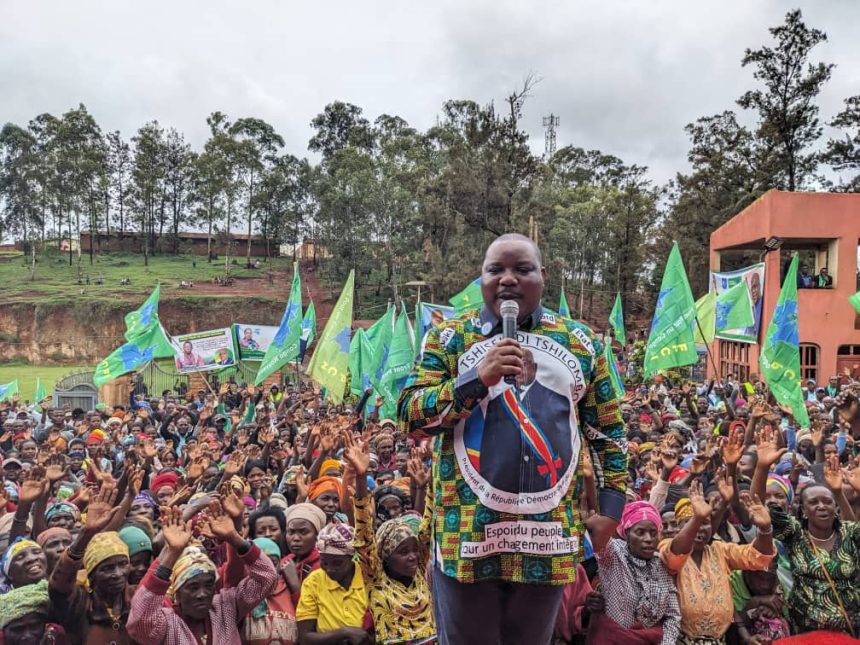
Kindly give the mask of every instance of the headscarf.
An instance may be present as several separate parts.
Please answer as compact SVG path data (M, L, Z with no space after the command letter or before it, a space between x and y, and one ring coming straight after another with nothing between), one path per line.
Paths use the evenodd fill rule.
M96 428L97 429L92 430L85 442L86 446L98 445L104 442L106 438L106 434L100 429Z
M333 523L327 525L319 532L317 540L317 549L320 554L344 555L351 556L356 552L353 545L354 529L348 525L339 523Z
M639 452L641 456L652 450L656 447L656 443L654 442L647 441L642 443L639 447Z
M682 498L675 504L675 520L678 522L692 518L694 514L691 500L688 498Z
M408 495L404 493L401 489L392 485L385 485L377 488L374 492L374 498L377 518L384 522L392 519L388 512L384 507L383 502L388 499L397 499L404 510L409 506L411 501Z
M770 486L772 485L782 490L786 496L789 504L791 504L793 497L793 489L792 485L788 479L778 474L770 474L767 479L766 486Z
M8 591L0 596L0 631L11 623L33 613L47 615L49 603L48 588L48 580L42 580L36 583Z
M686 468L680 466L676 466L673 470L669 477L669 483L673 484L677 483L685 478L689 475L689 470Z
M658 531L662 531L662 523L660 515L656 507L649 502L645 501L636 501L627 504L624 508L620 522L617 528L617 532L619 536L624 537L627 531L636 524L642 521L650 521L654 523Z
M325 475L324 474L331 469L334 469L341 473L342 469L342 465L341 462L335 459L327 459L322 462L318 473Z
M319 533L326 524L327 518L324 511L314 504L305 502L293 505L286 510L284 514L287 525L293 519L300 519L308 521L315 529Z
M812 440L812 436L811 431L807 428L803 428L796 433L796 445L798 446L805 440Z
M256 510L258 505L256 501L253 497L249 496L244 496L242 500L244 505L251 511Z
M376 542L379 556L384 563L401 543L407 539L412 537L417 538L417 532L414 519L415 516L409 515L389 520L382 523L376 532Z
M240 496L244 496L245 486L244 481L237 475L233 475L229 480L229 485L231 489L235 493Z
M281 550L276 542L268 538L262 537L258 537L252 541L258 546L263 553L270 556L281 557Z
M0 594L6 593L12 588L12 584L9 578L9 572L13 559L26 548L34 547L42 551L41 546L37 543L29 539L25 538L19 536L7 549L0 560Z
M153 493L157 493L159 489L167 486L176 489L178 481L178 475L172 472L165 472L167 473L162 473L153 478L150 485L150 489Z
M215 574L217 580L217 571L214 563L209 557L200 547L194 546L190 546L185 548L182 554L176 562L172 570L170 581L170 585L167 592L168 599L174 600L176 593L185 584L196 576L210 573Z
M120 530L118 534L120 539L125 543L128 548L128 552L129 558L146 551L153 552L152 541L145 531L135 526L126 526Z
M52 527L43 531L37 536L36 541L40 547L44 548L45 544L52 538L60 536L67 537L72 540L72 535L67 529L59 527Z
M338 494L340 500L344 499L342 482L340 478L329 476L323 476L318 478L310 484L308 491L308 500L312 501L316 499L325 492L334 492Z
M160 511L159 507L157 503L153 498L151 494L147 491L143 491L136 495L133 501L133 505L142 502L146 504L152 508L154 513L153 518L158 519L160 515Z
M59 515L71 515L76 523L81 520L81 513L77 506L65 501L55 501L45 512L45 521L47 524L50 520Z
M90 592L89 579L99 564L112 557L117 556L122 556L129 557L129 549L125 542L120 538L119 533L113 531L97 533L90 542L85 551L83 561L83 565L86 572L87 579L84 585Z

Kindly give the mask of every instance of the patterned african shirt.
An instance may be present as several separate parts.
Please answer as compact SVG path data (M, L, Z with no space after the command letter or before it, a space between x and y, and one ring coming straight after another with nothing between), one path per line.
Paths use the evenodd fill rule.
M447 575L465 583L489 580L559 585L572 583L581 554L584 529L577 502L582 488L580 454L589 449L599 490L600 513L619 520L625 501L627 466L625 430L600 339L588 327L538 307L519 327L518 341L530 354L535 369L530 381L518 384L519 395L504 380L488 389L477 376L478 366L490 347L501 339L501 322L485 308L442 322L426 334L418 364L404 385L397 408L402 426L412 434L435 434L433 485L435 512L433 524L434 562Z

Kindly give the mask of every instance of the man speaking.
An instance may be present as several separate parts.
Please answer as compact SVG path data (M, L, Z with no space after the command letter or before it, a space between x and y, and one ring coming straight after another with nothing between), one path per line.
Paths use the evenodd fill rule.
M588 327L541 308L545 271L537 244L523 235L509 234L497 238L486 251L481 278L484 307L438 324L427 333L420 361L403 388L398 407L400 419L410 432L437 435L434 447L434 551L433 594L440 644L543 644L550 640L564 585L573 581L582 549L584 526L577 503L581 487L578 464L582 450L590 450L599 487L600 514L587 521L592 541L598 547L606 542L615 529L625 502L626 474L625 431L600 340ZM503 301L515 301L518 306L516 338L503 338L500 308Z

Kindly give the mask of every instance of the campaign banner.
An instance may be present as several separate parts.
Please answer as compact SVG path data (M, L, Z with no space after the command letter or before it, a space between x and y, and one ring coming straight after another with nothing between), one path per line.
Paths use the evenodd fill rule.
M175 358L176 369L182 372L189 372L221 369L236 363L236 350L232 328L230 327L189 334L174 336L173 341L177 348L177 354Z
M751 326L739 329L717 329L716 336L718 338L754 344L758 343L758 338L762 315L765 263L759 263L733 272L711 272L711 285L717 296L735 286L742 280L746 280L753 306L754 321Z
M278 330L278 326L269 326L249 324L243 324L235 323L233 327L240 360L262 360L276 335Z

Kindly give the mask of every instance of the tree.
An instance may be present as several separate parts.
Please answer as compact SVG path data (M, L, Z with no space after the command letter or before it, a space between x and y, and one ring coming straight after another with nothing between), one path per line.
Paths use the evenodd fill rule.
M119 131L109 132L106 138L108 146L107 159L110 182L110 190L112 201L116 206L119 225L119 233L121 237L126 229L125 215L131 189L131 180L132 158L130 146L122 137Z
M229 133L236 140L234 158L238 166L247 196L246 209L248 238L247 242L246 265L251 267L251 255L255 194L264 174L276 160L277 151L284 146L284 139L277 134L272 126L263 120L254 118L243 118L237 120L229 129Z
M139 229L143 239L144 264L148 266L149 255L154 234L154 227L156 215L162 203L164 193L165 165L165 145L164 131L157 121L152 121L141 127L132 139L134 146L134 160L132 175L136 193L136 206L138 213Z
M172 128L167 133L164 144L164 176L166 198L170 209L173 251L176 255L179 250L179 232L180 224L183 220L187 205L190 200L190 193L193 179L192 174L194 163L195 155L181 133Z
M769 152L773 175L776 185L791 191L804 187L814 178L818 162L818 155L810 149L821 136L822 130L818 120L818 108L815 101L824 83L830 78L834 64L808 63L811 50L817 45L828 40L825 32L805 26L800 9L787 12L784 24L769 30L776 41L775 47L765 46L755 50L747 49L742 60L742 66L754 65L753 77L764 84L764 89L749 90L738 99L738 104L745 109L755 110L758 114L757 137L760 146Z
M38 153L37 142L33 134L15 124L7 123L0 132L0 240L7 234L21 235L26 244L32 232L42 227L43 221L36 208L38 201L38 184L36 176L38 169Z
M845 192L860 192L860 94L844 100L845 109L836 115L829 125L833 127L846 130L844 136L838 139L832 138L828 141L826 150L823 156L823 160L839 173L847 171L857 173L846 181L840 184L839 189Z

